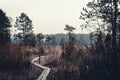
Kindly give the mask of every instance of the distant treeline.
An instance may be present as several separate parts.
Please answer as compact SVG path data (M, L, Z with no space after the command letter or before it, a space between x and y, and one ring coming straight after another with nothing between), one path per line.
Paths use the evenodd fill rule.
M53 46L52 41L52 40L48 42L47 40L46 42L46 38L49 36L54 36L55 38L54 46L57 46L61 44L61 40L63 39L64 43L68 43L69 39L69 38L68 34L64 34L63 33L59 34L48 34L44 35L44 40L42 41L42 45L47 46ZM75 34L76 38L75 43L75 45L82 46L86 45L90 45L90 41L89 34ZM15 43L15 41L13 38L12 43ZM38 41L36 40L37 41L36 44L37 46L38 44L37 45Z
M75 34L76 37L75 44L79 46L88 45L90 44L89 34ZM68 43L69 39L69 36L66 34L54 34L55 37L55 45L60 45L62 39L63 37L63 41L66 43ZM44 41L43 45L48 45L46 41ZM48 34L50 35L45 35L45 37L53 35L53 34ZM51 44L53 43L51 42L50 42Z

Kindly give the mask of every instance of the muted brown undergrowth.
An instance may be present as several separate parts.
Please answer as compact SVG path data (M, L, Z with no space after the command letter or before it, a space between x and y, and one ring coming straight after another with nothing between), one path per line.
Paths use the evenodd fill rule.
M104 46L98 46L100 47L93 46L84 48L80 48L76 46L74 46L66 45L62 54L59 62L56 63L58 64L53 63L53 66L57 67L57 71L53 70L50 75L48 79L49 80L120 80L119 73L120 75L120 48L118 47L117 46L115 50L110 47L109 48Z

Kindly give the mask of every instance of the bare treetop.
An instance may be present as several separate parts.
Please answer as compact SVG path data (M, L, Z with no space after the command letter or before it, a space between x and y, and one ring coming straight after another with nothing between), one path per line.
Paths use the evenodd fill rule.
M65 25L64 31L65 30L71 32L77 28L73 28L75 27L69 25Z

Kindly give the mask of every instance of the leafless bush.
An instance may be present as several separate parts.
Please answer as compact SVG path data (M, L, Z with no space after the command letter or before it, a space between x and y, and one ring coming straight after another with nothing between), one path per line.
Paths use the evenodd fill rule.
M29 66L30 62L29 57L30 53L25 47L16 45L8 45L4 46L0 46L0 66L2 67L13 68L14 70L14 67L22 67Z

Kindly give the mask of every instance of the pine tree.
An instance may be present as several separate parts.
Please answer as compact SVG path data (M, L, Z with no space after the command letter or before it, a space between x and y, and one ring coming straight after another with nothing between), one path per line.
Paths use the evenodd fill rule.
M37 34L37 36L38 43L41 47L42 41L44 39L44 35L41 33Z
M68 31L69 39L69 43L70 45L74 45L75 35L71 32L74 32L72 31L76 29L72 26L66 25L65 26L64 30Z
M17 32L16 36L17 37L22 41L20 42L24 45L26 45L26 44L28 41L26 36L31 35L33 35L33 30L31 29L33 29L32 25L32 21L25 13L21 13L21 15L20 16L16 18L15 26L17 29L18 34Z
M3 45L8 44L6 43L10 42L10 28L11 26L9 17L7 17L5 11L4 13L2 9L0 9L0 44Z
M88 3L87 6L87 7L91 9L83 8L83 12L81 12L80 20L81 19L82 19L86 21L87 26L83 27L85 28L89 28L90 26L91 25L87 25L90 24L91 20L93 23L93 20L96 21L96 19L99 20L97 19L101 20L100 24L98 24L98 25L100 29L100 25L102 25L101 27L106 30L110 33L112 33L112 46L115 47L117 43L117 34L120 34L119 26L120 18L120 12L118 8L118 4L119 6L118 2L120 1L116 0L93 0L93 1ZM95 26L96 28L96 25L94 25L92 26L90 27L93 28L93 26ZM106 26L103 26L103 24L106 24ZM107 27L107 29L104 28ZM101 31L101 30L102 29L98 30ZM95 19L93 19L94 17Z

